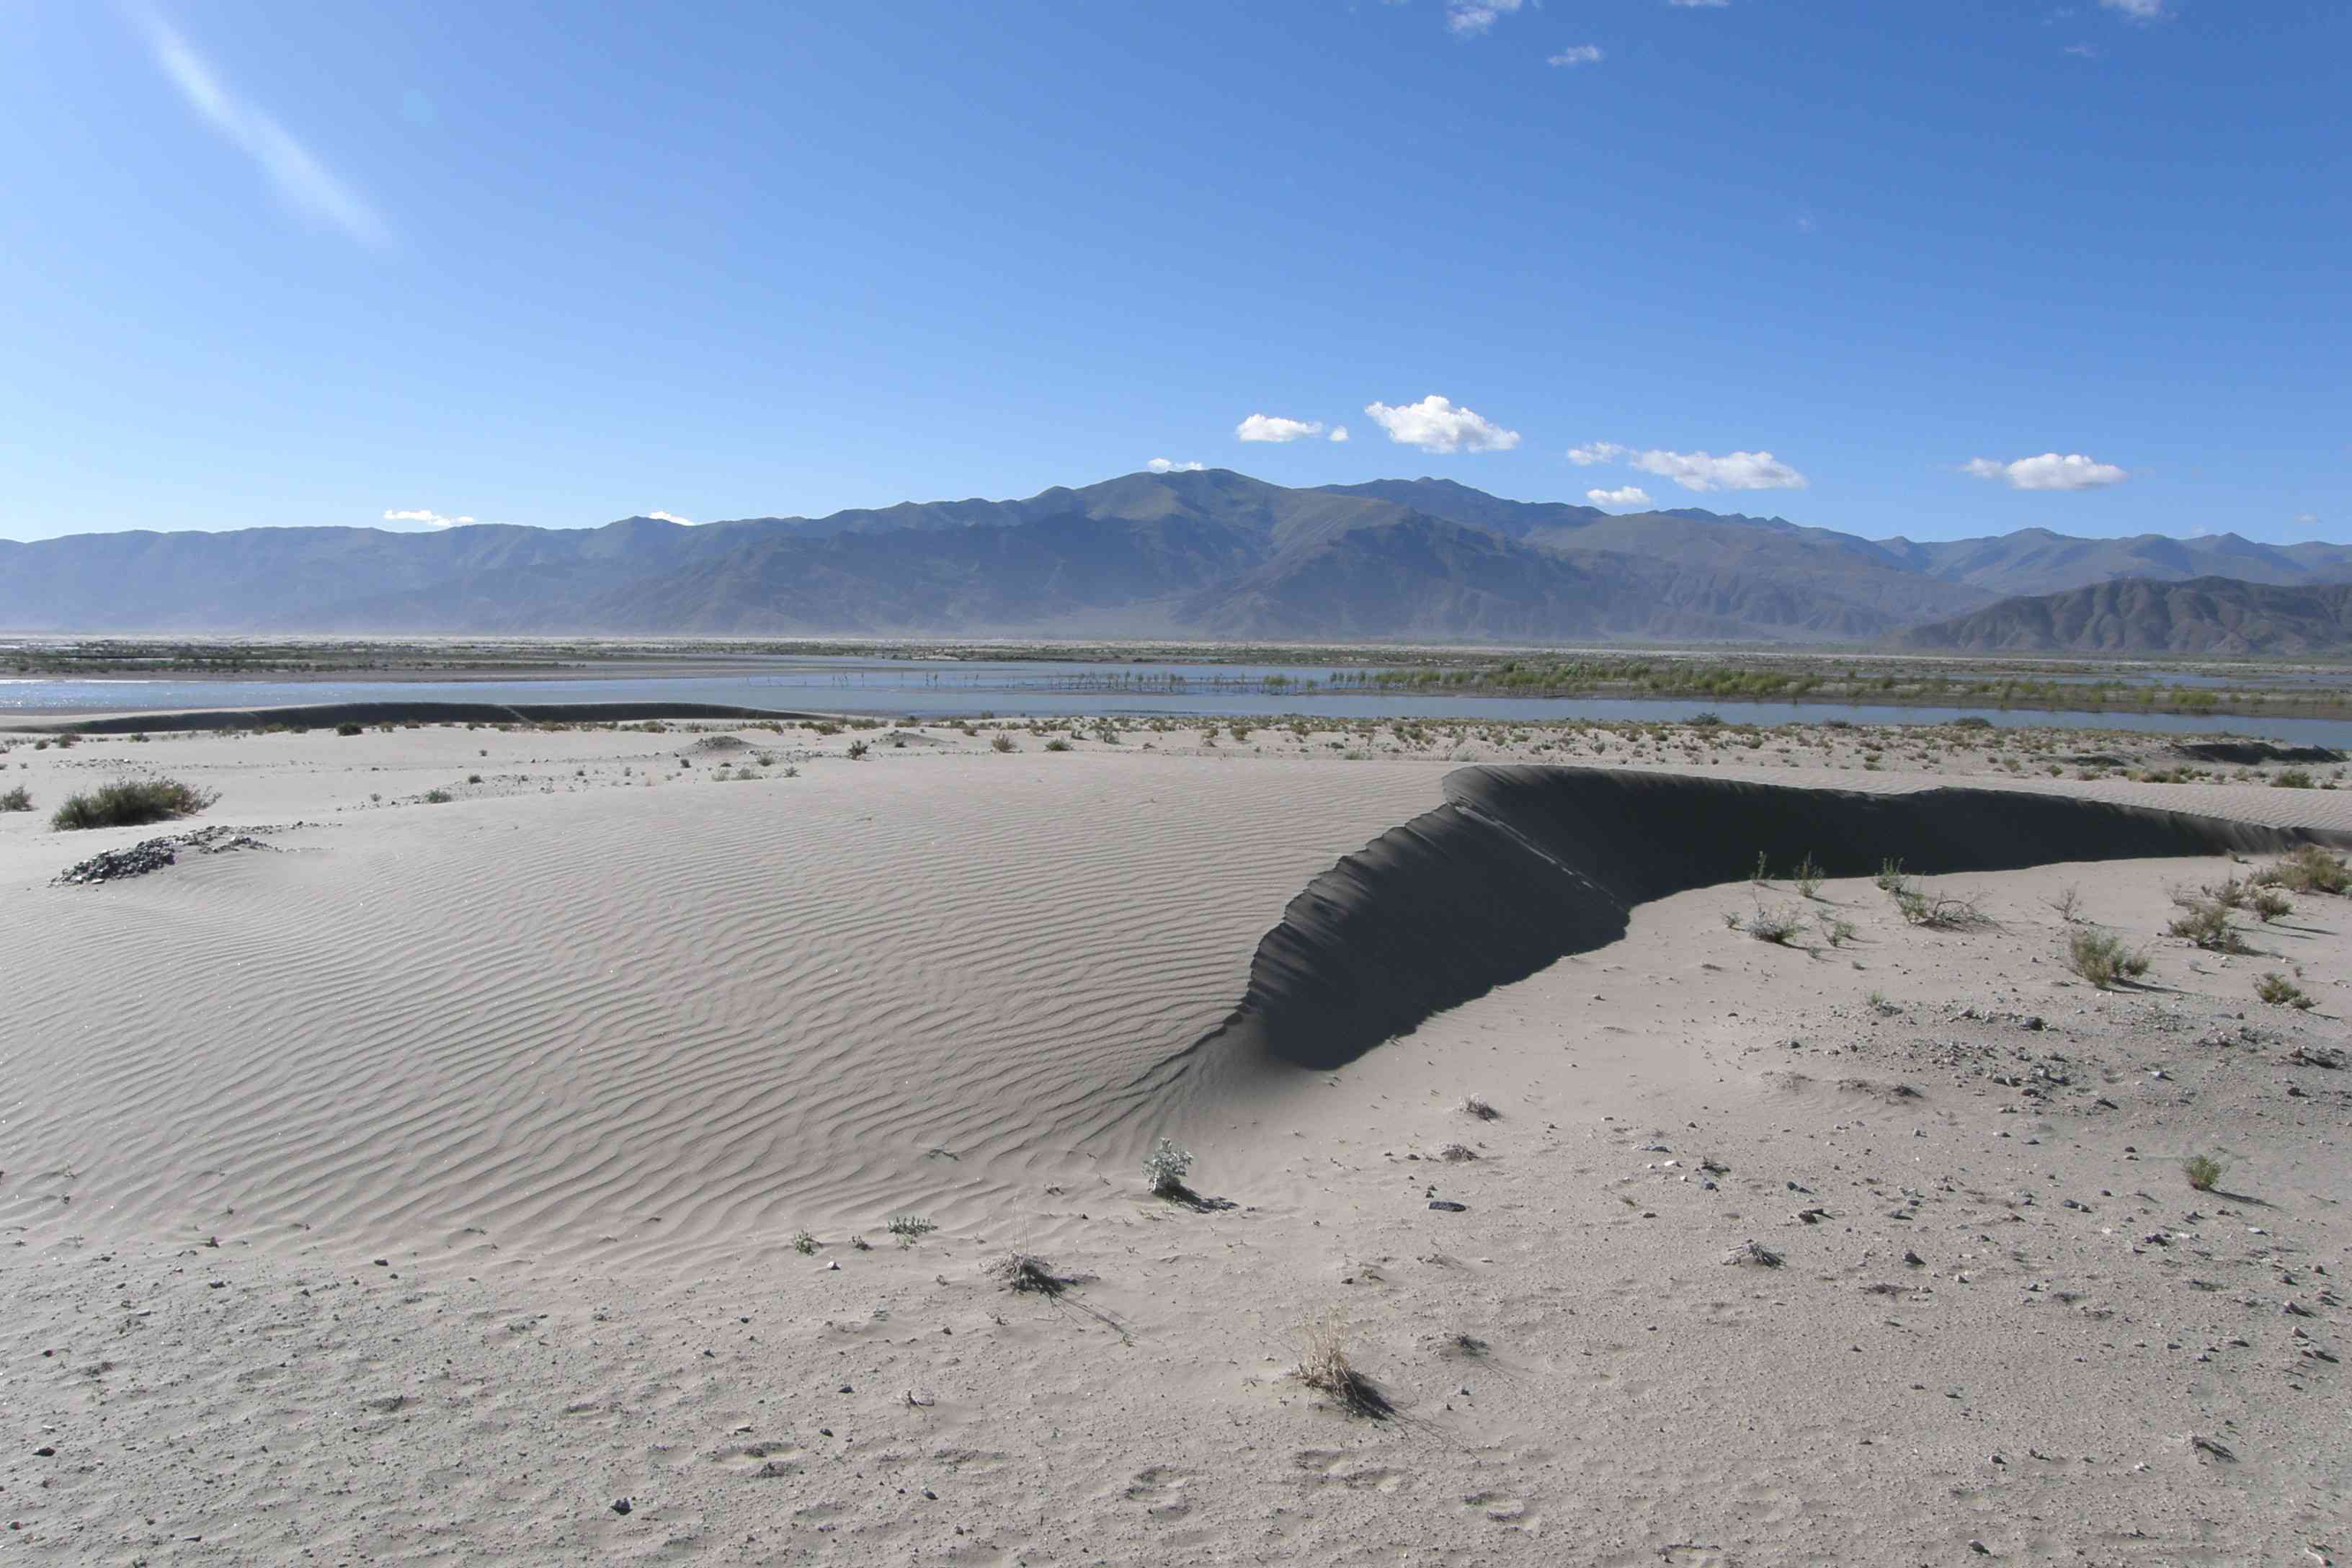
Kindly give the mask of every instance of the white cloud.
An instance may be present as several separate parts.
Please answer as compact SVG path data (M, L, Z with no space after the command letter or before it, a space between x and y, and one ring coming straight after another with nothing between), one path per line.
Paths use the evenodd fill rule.
M2099 0L2103 7L2116 11L2135 21L2153 21L2166 18L2168 14L2167 0Z
M1448 29L1459 34L1477 35L1486 32L1501 16L1517 12L1522 7L1525 0L1447 0L1446 17Z
M1571 463L1580 468L1618 461L1627 455L1628 449L1621 445L1606 442L1597 442L1569 449L1567 456Z
M694 520L668 512L665 510L656 510L642 514L651 519L686 526L696 526Z
M475 523L476 519L466 515L443 515L427 509L387 510L382 512L382 520L387 522L408 522L433 529L442 529Z
M2320 521L2319 516L2315 512L2305 512L2297 514L2295 519L2296 524L2304 526L2317 526Z
M2098 50L2094 47L2085 43L2076 43L2064 47L2063 52L2067 55L2088 59L2100 58Z
M1964 466L1964 472L1983 479L2003 479L2016 489L2069 491L2107 487L2125 481L2128 471L2115 465L2098 462L2080 453L2063 456L2052 452L2007 463L1979 457Z
M1335 443L1343 443L1351 439L1347 426L1341 425L1332 427L1328 436L1328 440Z
M372 246L384 243L388 235L381 219L365 199L337 177L298 140L264 111L236 98L186 40L159 18L149 16L144 23L155 60L194 110L226 140L247 154L261 168L283 201L299 215L339 227L347 237Z
M1730 0L1668 0L1669 5L1679 8L1722 8L1730 5Z
M1594 489L1587 491L1587 500L1596 505L1629 507L1647 507L1653 504L1653 498L1640 486L1627 486L1612 489Z
M1703 451L1684 453L1653 449L1633 454L1627 459L1634 468L1673 480L1690 490L1803 489L1810 484L1806 477L1768 451L1737 451L1719 457Z
M1236 426L1234 435L1243 442L1286 443L1323 434L1326 427L1320 421L1311 421L1253 413Z
M1146 466L1149 470L1156 474L1202 471L1206 466L1201 461L1180 462L1162 457L1157 457L1149 460Z
M1569 47L1549 58L1548 64L1556 67L1569 67L1599 62L1605 58L1604 51L1597 46L1587 44Z
M1395 442L1434 453L1509 450L1518 445L1520 434L1501 426L1441 395L1432 394L1416 404L1393 406L1375 401L1364 410Z

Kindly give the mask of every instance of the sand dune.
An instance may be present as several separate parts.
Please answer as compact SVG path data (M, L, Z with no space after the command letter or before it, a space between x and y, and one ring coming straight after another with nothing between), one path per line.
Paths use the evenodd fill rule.
M1058 756L943 729L863 761L747 729L738 748L685 734L432 731L99 742L36 758L36 787L165 765L225 790L208 821L312 825L117 884L49 887L61 860L152 829L65 836L0 819L0 894L12 932L0 1097L0 1368L16 1448L0 1465L13 1542L55 1561L664 1560L1737 1563L2041 1561L2240 1562L2338 1552L2352 1467L2325 1412L2340 1401L2344 1176L2346 906L2305 897L2233 958L2162 939L2169 888L2232 874L2222 855L2352 832L2347 792L1928 775L1784 765L1543 769L1091 748ZM1848 944L1766 945L1731 928L1756 851L1834 871L1807 909L1853 923ZM1291 1378L1302 1321L1334 1311L1401 1419L1356 1421ZM2063 886L2156 963L2143 991L2094 994L2058 965ZM1907 927L1866 878L1883 855L1985 902L1993 922L1964 932ZM1195 1149L1210 1213L1150 1201L1136 1160L1162 1131ZM991 1271L1016 1244L1077 1281L1061 1300L1011 1295ZM2199 1195L2177 1173L2191 1150L2226 1158L2224 1191ZM2255 1002L2263 973L2298 979L2313 1011ZM902 1248L881 1227L908 1210L942 1228ZM1784 1257L1770 1271L1720 1261L1748 1238ZM718 764L773 748L776 766L721 784ZM446 805L415 793L480 771Z

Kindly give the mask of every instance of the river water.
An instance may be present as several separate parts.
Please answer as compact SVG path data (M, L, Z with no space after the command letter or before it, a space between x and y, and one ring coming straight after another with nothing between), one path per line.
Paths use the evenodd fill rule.
M436 701L488 703L699 702L784 711L814 710L926 719L1121 715L1502 721L1675 721L1714 710L1727 721L1769 725L1843 720L1858 724L1935 724L1974 715L2002 727L2048 726L2188 734L2245 733L2293 743L2352 748L2352 720L2192 715L2142 711L1739 700L1702 697L1620 698L1480 697L1436 690L1367 690L1332 681L1356 672L1308 668L804 658L750 674L450 680L121 679L0 679L0 717L269 708L348 702Z

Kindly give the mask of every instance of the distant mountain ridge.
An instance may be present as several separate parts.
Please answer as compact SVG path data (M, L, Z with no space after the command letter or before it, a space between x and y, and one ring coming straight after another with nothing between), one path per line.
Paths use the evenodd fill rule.
M2098 584L2057 594L2009 599L1972 614L1912 629L1902 640L1908 647L1972 653L2010 652L2145 655L2306 656L2352 651L2352 583L2279 585L2209 575L2175 583L2133 578Z
M2117 574L2187 578L2223 571L2280 584L2352 579L2352 549L2336 545L2264 546L2236 538L2076 541L2034 530L1994 539L1918 544L1689 508L1622 515L1572 503L1517 501L1432 478L1294 489L1225 470L1137 474L1018 500L913 502L826 516L746 518L693 527L637 516L582 531L478 524L425 535L350 528L257 529L215 533L134 531L0 544L0 627L27 631L793 635L1054 634L1501 641L1624 637L1847 642L1877 639L1986 610L2021 583L2080 587Z

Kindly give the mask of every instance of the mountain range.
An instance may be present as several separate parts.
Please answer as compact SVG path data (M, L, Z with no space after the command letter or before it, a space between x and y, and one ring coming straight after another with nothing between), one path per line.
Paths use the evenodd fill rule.
M1914 649L1970 653L2109 653L2290 657L2337 652L2352 647L2352 582L2284 586L2207 575L2176 583L2133 577L2043 595L2011 598L1975 613L1914 629L1901 640Z
M2217 575L2279 587L2352 581L2352 546L2263 544L2234 536L2080 540L2036 530L1961 542L1874 540L1771 518L1680 509L1626 514L1565 503L1513 501L1437 478L1293 489L1226 470L1137 474L1014 500L967 500L688 526L640 516L583 531L480 524L421 534L344 527L97 533L0 545L0 627L30 632L810 634L997 634L1510 641L1564 638L1760 639L1819 644L1876 641L1994 609L2004 597L2093 587L2122 577L2178 581Z

